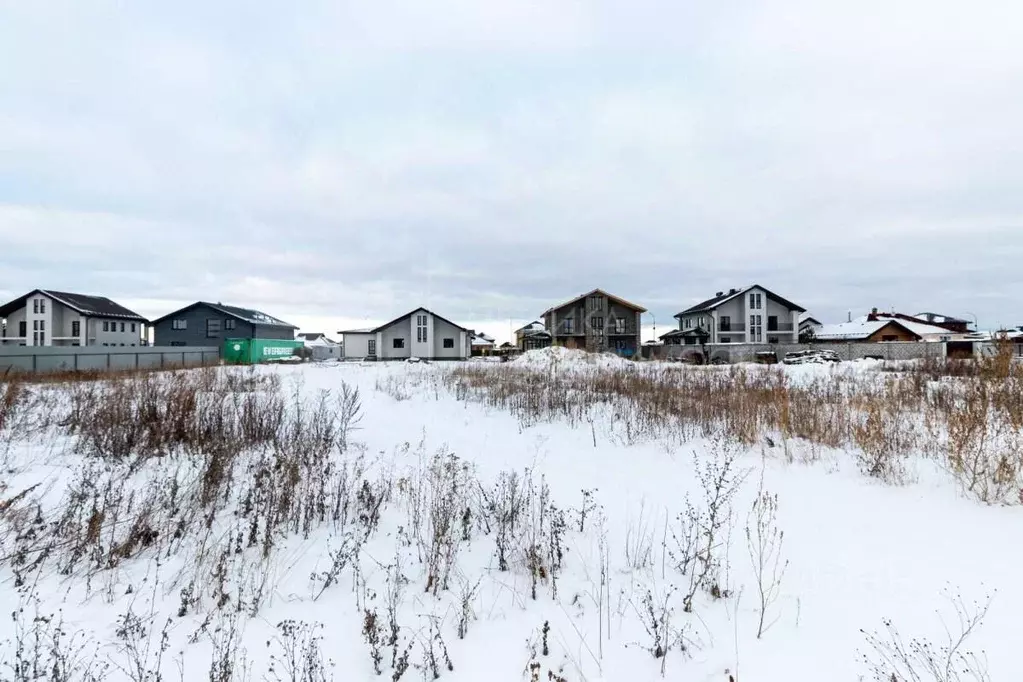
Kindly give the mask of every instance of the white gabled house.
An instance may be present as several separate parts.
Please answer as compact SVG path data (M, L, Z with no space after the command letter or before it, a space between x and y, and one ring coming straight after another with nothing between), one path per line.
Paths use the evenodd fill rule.
M347 330L341 331L344 359L398 360L413 358L428 360L463 360L470 357L473 332L424 308L419 308L375 328Z
M806 312L804 308L758 285L718 292L713 297L699 303L675 315L679 322L678 329L661 337L667 343L690 345L701 342L709 344L724 344L747 343L754 344L777 343L797 343L799 337L800 315Z

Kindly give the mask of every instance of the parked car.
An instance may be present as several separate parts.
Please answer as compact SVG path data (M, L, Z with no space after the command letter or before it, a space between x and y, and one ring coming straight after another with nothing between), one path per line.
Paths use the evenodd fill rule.
M788 365L805 364L821 364L831 362L841 362L841 358L834 351L819 349L810 349L790 352L785 355L783 363Z

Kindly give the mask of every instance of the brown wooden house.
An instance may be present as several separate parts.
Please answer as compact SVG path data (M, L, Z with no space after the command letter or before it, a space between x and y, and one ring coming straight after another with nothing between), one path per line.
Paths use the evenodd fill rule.
M595 352L613 352L626 357L630 357L639 354L641 347L641 315L648 311L643 307L599 289L595 289L544 311L543 317L546 330L551 334L553 344Z

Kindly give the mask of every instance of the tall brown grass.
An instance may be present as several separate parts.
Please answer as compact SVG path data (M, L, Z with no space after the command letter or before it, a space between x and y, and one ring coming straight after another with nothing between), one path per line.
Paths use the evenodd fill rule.
M987 503L1021 503L1023 483L1023 365L1012 360L1010 348L1001 348L997 355L976 360L921 361L879 371L844 371L840 368L796 380L784 368L755 366L695 367L647 363L605 368L583 365L551 371L518 364L464 365L437 375L388 378L384 382L439 381L458 399L512 412L524 426L556 420L590 428L594 419L614 422L616 432L628 434L630 440L665 438L683 442L696 438L720 437L746 446L781 444L787 457L797 452L813 460L824 448L852 450L865 474L891 482L905 482L910 456L930 456L953 475L967 493Z

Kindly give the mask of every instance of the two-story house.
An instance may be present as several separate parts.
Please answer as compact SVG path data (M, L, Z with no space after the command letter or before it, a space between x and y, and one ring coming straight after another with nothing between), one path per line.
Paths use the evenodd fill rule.
M675 315L679 322L679 332L675 337L683 337L691 331L705 339L708 344L750 343L754 344L773 343L797 343L799 335L799 317L804 308L758 285L717 292L714 297L697 304Z
M38 289L0 306L0 345L41 346L136 346L145 345L147 319L105 297Z
M551 335L554 345L597 352L612 352L628 357L639 353L641 346L641 316L647 309L599 289L595 289L549 309L543 315L545 328Z
M241 307L200 301L168 314L152 322L154 333L154 346L219 346L224 339L249 339L294 340L297 327L260 311Z

